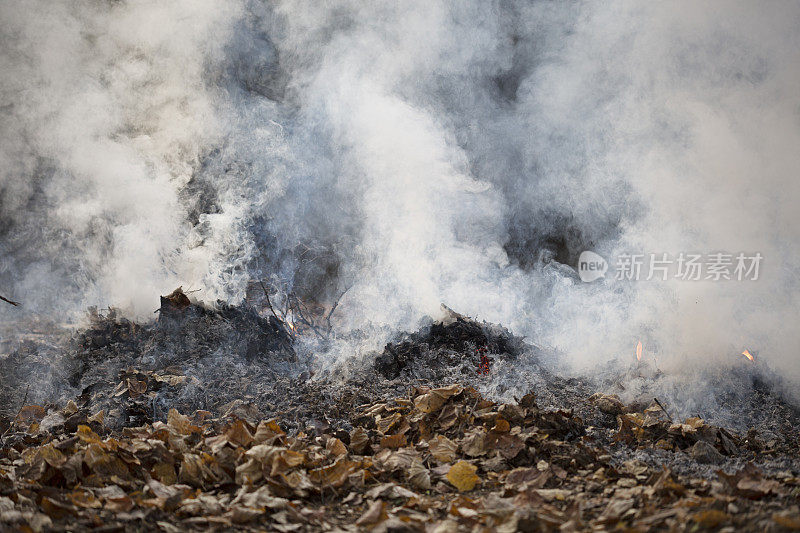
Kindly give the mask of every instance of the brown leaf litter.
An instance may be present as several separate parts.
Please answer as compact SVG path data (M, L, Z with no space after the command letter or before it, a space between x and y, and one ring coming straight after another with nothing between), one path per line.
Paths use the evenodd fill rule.
M614 463L606 448L586 433L583 421L568 410L539 410L531 393L512 405L487 401L473 388L454 385L439 388L416 388L406 397L362 405L350 431L287 434L275 418L254 423L235 416L212 418L204 411L186 414L170 409L167 421L110 431L103 424L102 412L67 424L78 412L73 404L58 410L25 405L14 422L14 437L0 451L0 528L34 531L136 529L173 531L218 529L288 531L342 530L405 531L534 531L606 529L648 530L745 529L771 531L792 530L800 527L800 480L790 474L770 476L748 463L733 471L718 470L714 479L695 478L634 460ZM694 450L702 443L700 452L730 455L741 445L734 436L697 418L671 424L646 409L640 413L614 399L601 400L600 409L617 412L618 426L612 446Z

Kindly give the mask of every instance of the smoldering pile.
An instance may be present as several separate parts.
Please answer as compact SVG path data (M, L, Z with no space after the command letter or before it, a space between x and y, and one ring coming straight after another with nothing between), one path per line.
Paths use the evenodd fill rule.
M626 526L788 527L800 522L796 499L800 469L796 431L740 433L697 417L674 419L659 400L625 402L613 394L595 393L598 380L562 378L548 370L542 351L497 325L478 322L446 308L443 320L426 322L417 332L399 335L371 357L347 359L347 367L320 373L312 353L298 338L300 331L279 313L261 313L246 305L205 307L178 290L161 299L158 319L144 325L92 309L89 327L57 342L29 339L0 363L3 415L0 457L0 503L6 524L41 529L96 525L155 528L257 528L265 525L286 531L337 526L419 531L439 526L459 530L482 526L548 530L561 527ZM517 372L517 383L524 376L529 393L497 404L477 391L497 397L511 394L495 384ZM771 394L759 398L787 419L779 428L800 426L800 414Z
M106 424L113 428L155 420L163 416L168 408L174 406L187 410L218 408L228 398L246 399L253 392L247 383L276 383L271 374L289 376L296 372L298 361L288 334L278 322L261 317L252 309L227 305L221 302L213 309L191 303L183 291L177 290L162 300L159 319L151 324L138 324L118 316L112 308L105 314L90 309L90 327L73 335L60 350L30 341L0 362L3 383L26 383L30 387L3 387L1 393L7 410L22 401L24 393L37 402L62 401L74 396L83 409L106 412Z
M413 335L400 335L375 357L350 361L323 375L317 375L313 353L296 341L297 328L279 314L262 315L248 305L232 306L219 301L213 308L192 302L180 289L161 299L158 320L148 324L133 323L110 309L104 314L92 308L89 325L58 346L53 341L29 340L0 361L3 431L14 414L15 407L25 403L48 405L74 400L84 414L104 412L104 426L115 429L163 420L171 407L183 412L208 411L217 416L246 413L251 418L280 416L292 430L307 424L345 424L355 405L406 392L411 384L439 385L453 381L477 384L495 360L512 360L522 356L526 346L502 327L477 322L452 312L449 321L431 322Z

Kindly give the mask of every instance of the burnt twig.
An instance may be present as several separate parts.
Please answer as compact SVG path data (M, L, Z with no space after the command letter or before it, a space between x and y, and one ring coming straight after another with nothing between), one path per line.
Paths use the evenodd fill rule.
M286 310L283 314L283 317L279 316L272 305L267 289L263 282L259 279L259 283L265 295L267 302L269 308L273 315L283 326L285 331L288 333L292 340L294 340L295 336L293 331L291 327L287 327L286 318Z
M665 407L662 404L657 398L653 398L655 402L664 413L667 417L670 423L672 423L672 419Z
M348 286L339 296L334 303L330 310L325 317L327 325L327 334L329 336L332 329L332 325L330 320L333 314L342 298L348 291L350 287Z
M1 295L0 296L0 300L4 301L14 306L18 306L21 304L18 302L16 302L7 298L6 298Z
M292 308L294 316L294 311L296 311L298 319L305 325L309 327L319 338L324 340L325 336L320 332L316 325L306 318L303 312L302 307L302 303L296 295L292 294L289 297L293 299L295 304Z
M285 322L283 318L279 317L272 305L267 289L263 282L259 279L259 284L260 284L264 293L270 310L275 318L281 322Z

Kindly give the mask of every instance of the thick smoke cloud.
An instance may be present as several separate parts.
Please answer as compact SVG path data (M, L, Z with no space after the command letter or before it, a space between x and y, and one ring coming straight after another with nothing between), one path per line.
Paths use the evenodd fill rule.
M187 207L180 194L192 180L206 147L218 141L219 125L214 107L215 89L206 82L208 62L219 61L233 13L221 10L216 2L139 3L131 5L114 2L25 2L2 2L1 94L3 103L0 193L0 273L4 290L17 294L29 309L45 311L81 308L88 304L119 305L141 315L152 305L152 295L184 279L196 280L211 267L226 243L188 248L193 233L187 221Z
M411 328L443 302L463 313L504 324L533 341L557 349L563 363L584 370L631 358L638 339L666 371L691 373L697 366L738 364L741 350L748 346L784 374L798 382L797 224L800 111L796 88L800 79L800 7L786 3L764 9L751 3L587 4L536 2L258 2L87 2L7 2L2 5L2 147L0 151L0 287L34 311L79 310L90 304L115 305L140 318L152 313L154 297L180 285L202 289L202 300L242 300L248 279L274 277L325 303L350 286L336 314L341 332L377 325L393 330ZM621 253L761 252L765 258L758 282L580 282L572 269L585 248L611 259Z

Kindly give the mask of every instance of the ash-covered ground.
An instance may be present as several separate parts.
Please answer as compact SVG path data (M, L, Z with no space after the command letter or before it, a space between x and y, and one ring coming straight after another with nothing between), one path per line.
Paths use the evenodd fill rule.
M431 412L454 448L451 460L429 459L421 463L428 475L441 478L440 485L422 484L428 495L470 492L448 476L456 456L463 457L471 473L477 472L486 491L499 490L488 478L499 471L504 480L514 468L535 469L555 458L517 435L533 428L563 444L551 474L518 492L542 491L528 504L534 515L514 518L515 528L545 531L572 521L576 529L595 524L680 526L688 515L669 506L684 505L672 500L649 510L640 496L615 500L611 480L592 511L577 514L562 504L563 519L544 520L536 514L536 502L562 501L584 479L599 472L631 472L624 486L670 482L713 486L714 499L698 505L711 515L695 515L689 525L779 529L791 523L798 493L800 412L774 390L756 364L711 383L708 405L683 418L672 404L668 377L656 368L639 365L622 374L564 378L551 368L552 356L497 325L478 322L443 307L445 319L429 321L417 331L398 335L384 349L322 370L311 347L321 350L334 340L321 336L312 343L299 342L297 330L268 312L220 303L214 308L192 303L180 290L162 298L157 320L144 324L92 309L89 327L72 332L47 325L17 341L15 349L0 358L0 475L10 476L0 487L0 501L12 512L4 526L61 529L66 515L106 524L169 530L160 522L188 527L255 527L275 525L263 505L249 508L246 521L229 507L179 512L190 499L188 486L224 495L257 490L258 484L191 479L188 473L160 478L153 469L130 474L140 482L102 472L94 478L84 452L74 445L91 432L88 444L124 441L137 432L156 431L166 423L191 445L198 445L193 432L175 429L179 412L209 439L238 421L254 435L264 420L275 420L297 451L315 443L353 455L370 453L353 449L355 435L375 440L371 454L432 446L429 426L396 433L382 427L375 406L396 405L394 413L413 424L422 424L420 416L402 410L429 390L458 384L457 402L449 405L450 392ZM332 483L328 502L323 488L317 493L272 491L296 505L333 509L334 517L297 520L298 528L313 530L325 527L388 527L400 514L372 508L388 499L365 495L376 483ZM65 509L51 503L54 488L70 490L84 485L119 489L130 502L122 516L107 502L96 506L109 512L86 519L81 504L64 500ZM430 516L430 522L403 522L414 531L451 521L454 528L499 526L475 516ZM522 426L499 441L501 421L475 413L492 401L503 402L499 417ZM166 493L184 503L174 508L140 503L147 490ZM82 474L46 474L47 467L62 468L76 452ZM56 446L59 458L32 472L43 446ZM184 472L187 449L181 444L174 455L176 473ZM356 503L365 509L359 525L343 509ZM28 499L13 498L21 483L27 484ZM775 518L773 511L794 503L788 515ZM491 436L476 449L474 431ZM234 447L245 454L252 440ZM588 448L592 458L575 461ZM385 439L403 436L403 445ZM699 495L710 499L708 487ZM615 504L622 511L609 514Z
M447 317L440 321L429 320L417 332L401 333L380 352L349 360L319 375L314 354L297 342L286 323L245 305L233 306L219 302L215 309L193 303L180 291L162 299L158 319L149 324L139 324L118 316L112 308L105 314L90 309L90 327L73 332L53 330L54 326L39 327L40 335L28 335L18 342L16 349L0 358L0 407L4 432L21 404L54 405L73 400L88 413L104 412L104 426L114 429L165 419L171 407L183 412L206 410L217 416L234 413L253 419L279 417L294 430L310 423L348 428L348 418L360 404L405 394L414 386L441 386L456 382L472 386L497 399L511 400L533 391L540 406L553 409L573 409L589 426L616 427L615 408L606 413L589 399L596 393L627 397L631 406L645 409L661 391L664 416L670 416L671 395L680 393L660 385L668 380L659 369L632 367L626 374L599 373L595 376L561 377L548 367L553 355L518 338L500 325L481 323L442 307ZM723 378L709 379L708 405L699 405L692 415L728 427L732 432L754 435L767 443L791 445L798 442L800 410L782 398L755 366L744 367Z

